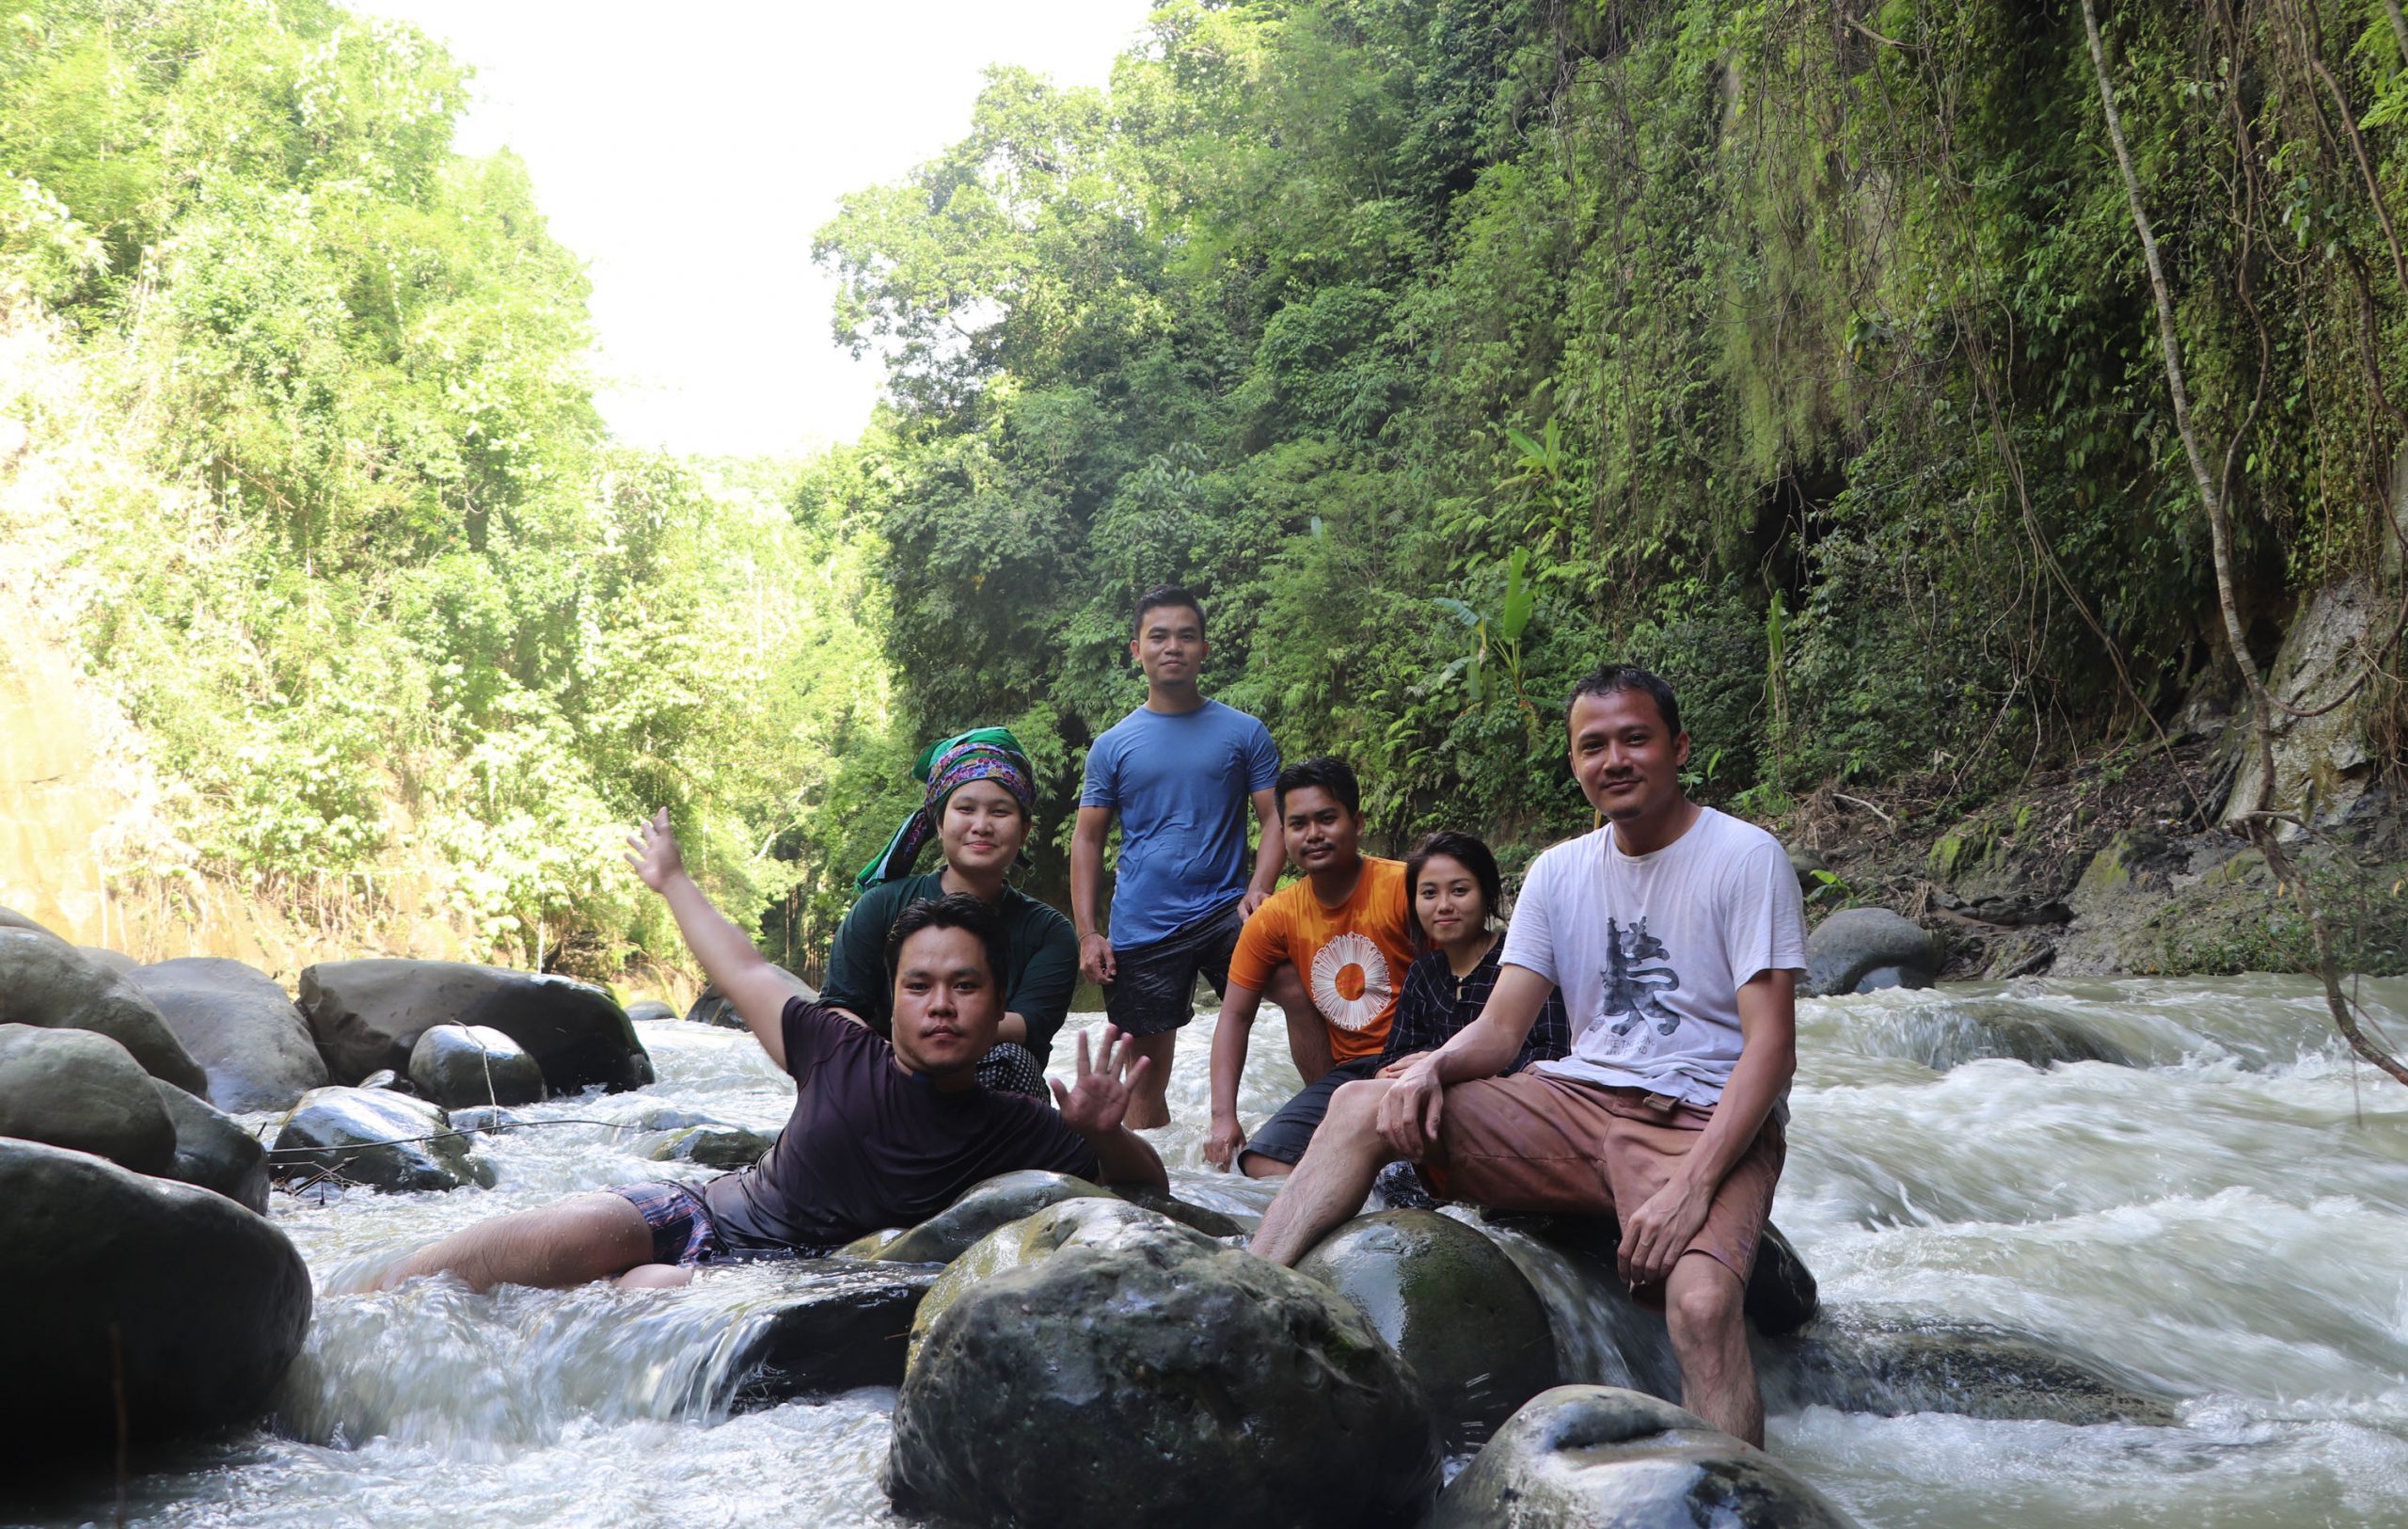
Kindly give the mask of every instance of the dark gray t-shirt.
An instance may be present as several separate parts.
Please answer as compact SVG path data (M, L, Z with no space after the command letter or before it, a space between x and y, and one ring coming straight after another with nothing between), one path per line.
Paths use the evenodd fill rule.
M715 1180L703 1192L712 1218L731 1246L782 1245L810 1250L832 1249L879 1228L911 1226L946 1207L965 1189L990 1177L1023 1169L1047 1170L1100 1182L1100 1163L1092 1146L1069 1127L1050 1104L976 1087L949 1093L899 1065L891 1043L825 1007L796 996L781 1016L788 1070L799 1089L792 1116L774 1147L753 1168Z

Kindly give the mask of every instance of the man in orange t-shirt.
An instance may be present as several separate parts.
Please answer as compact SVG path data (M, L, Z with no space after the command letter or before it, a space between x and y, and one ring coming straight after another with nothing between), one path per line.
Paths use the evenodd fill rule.
M1286 1176L1300 1158L1339 1085L1376 1074L1405 971L1418 952L1402 863L1360 853L1360 788L1350 767L1324 756L1281 771L1275 787L1287 850L1306 878L1273 894L1246 921L1228 967L1228 983L1212 1043L1212 1118L1204 1154L1218 1168L1236 1166L1252 1178ZM1239 1084L1260 996L1281 965L1293 965L1327 1029L1331 1064L1248 1139L1236 1116Z

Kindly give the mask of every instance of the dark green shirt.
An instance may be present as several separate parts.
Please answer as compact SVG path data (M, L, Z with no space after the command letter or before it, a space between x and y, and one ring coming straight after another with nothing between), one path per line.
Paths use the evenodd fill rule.
M1004 977L1005 1010L1022 1015L1029 1030L1026 1045L1041 1064L1047 1060L1052 1041L1064 1023L1078 978L1078 946L1072 925L1062 914L1013 888L1006 888L997 909L1006 932L1010 967ZM843 920L832 941L821 1002L856 1013L882 1036L891 1036L892 991L885 965L885 943L893 922L910 903L943 896L941 870L885 883L864 893Z

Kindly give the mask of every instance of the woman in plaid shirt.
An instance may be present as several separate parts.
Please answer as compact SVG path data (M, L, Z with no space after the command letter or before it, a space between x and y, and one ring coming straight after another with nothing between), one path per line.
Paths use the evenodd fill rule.
M1480 838L1467 833L1446 831L1427 836L1408 859L1405 881L1408 902L1431 948L1412 964L1403 979L1378 1077L1395 1076L1422 1054L1435 1049L1479 1016L1498 973L1503 927L1491 927L1500 899L1501 880L1493 852ZM1559 993L1549 996L1507 1074L1519 1072L1535 1061L1560 1059L1572 1050L1569 1026Z

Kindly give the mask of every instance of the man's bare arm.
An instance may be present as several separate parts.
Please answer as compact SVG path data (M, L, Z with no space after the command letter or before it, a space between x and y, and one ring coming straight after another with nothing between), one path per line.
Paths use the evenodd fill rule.
M1435 1051L1428 1054L1399 1075L1382 1099L1377 1122L1382 1135L1406 1159L1418 1162L1437 1137L1443 1111L1444 1089L1449 1084L1496 1075L1512 1065L1555 983L1526 966L1504 964L1478 1018Z
M628 859L642 881L666 900L684 939L710 980L732 1004L776 1066L785 1068L782 1016L793 991L741 931L712 906L682 865L682 854L663 808L629 838Z
M1100 985L1111 982L1117 975L1110 942L1100 931L1099 908L1104 849L1112 821L1113 808L1082 806L1077 810L1070 856L1072 921L1079 940L1081 974Z
M1237 1095L1249 1045L1250 1030L1259 1012L1261 995L1232 980L1226 992L1216 1023L1212 1045L1210 1078L1211 1121L1204 1148L1205 1157L1216 1168L1227 1169L1245 1139L1237 1120Z
M1259 839L1253 874L1240 906L1241 916L1249 916L1275 889L1285 861L1284 830L1277 810L1275 790L1268 788L1251 792L1250 799L1258 817Z

